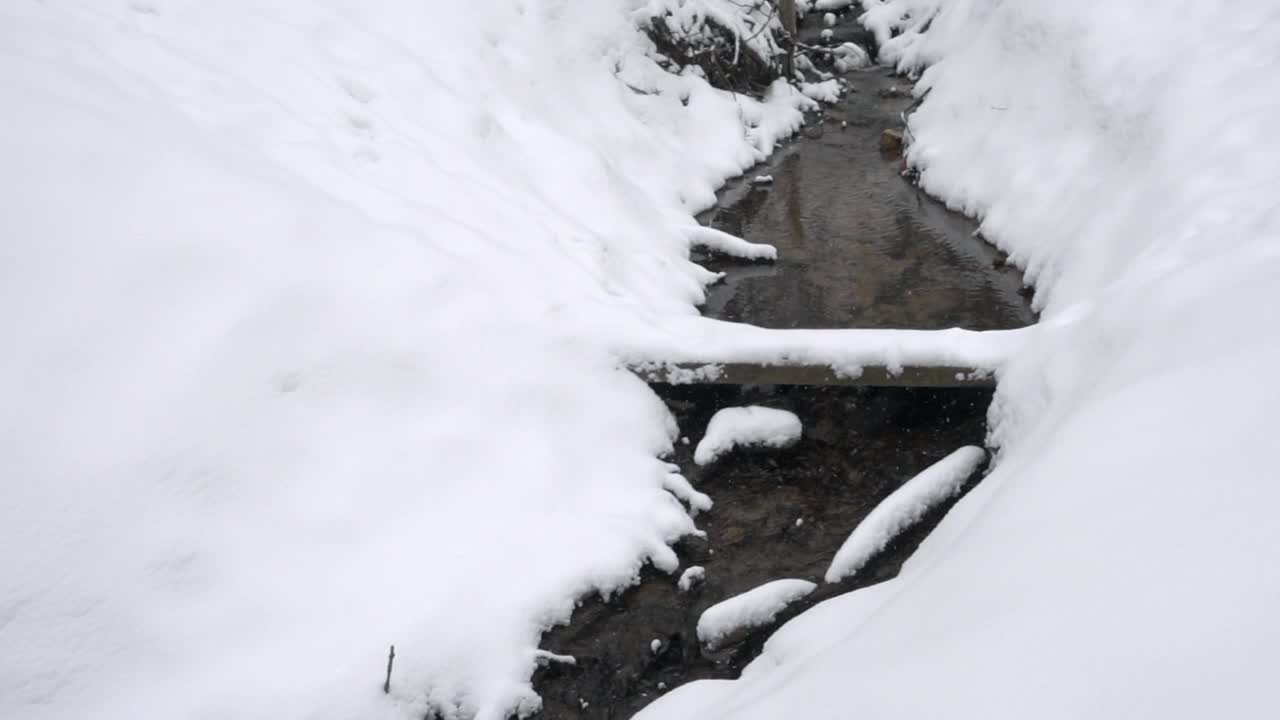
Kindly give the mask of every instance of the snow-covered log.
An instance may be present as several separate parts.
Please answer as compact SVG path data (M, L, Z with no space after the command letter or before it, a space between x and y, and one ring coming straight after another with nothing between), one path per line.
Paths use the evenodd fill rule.
M1005 331L848 329L844 330L813 330L771 329L701 318L674 320L661 339L622 349L624 364L650 382L744 384L853 385L924 387L990 386L999 370L1037 331L1035 327Z

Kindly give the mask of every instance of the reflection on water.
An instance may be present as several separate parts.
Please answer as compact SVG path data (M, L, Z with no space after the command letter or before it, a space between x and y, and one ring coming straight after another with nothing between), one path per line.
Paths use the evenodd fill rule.
M910 102L905 98L869 103L845 103L827 112L822 137L793 144L758 173L773 175L773 185L755 188L743 182L725 192L725 202L704 216L704 221L754 242L770 242L779 248L779 260L773 267L718 261L706 265L728 273L725 281L709 290L704 315L770 327L871 327L996 329L1028 325L1036 320L1019 292L1022 284L1018 271L999 267L999 253L974 235L975 223L951 213L898 176L899 160L880 156L877 139L882 129L899 125L898 112ZM873 94L880 88L903 82L877 70L856 75L860 93Z

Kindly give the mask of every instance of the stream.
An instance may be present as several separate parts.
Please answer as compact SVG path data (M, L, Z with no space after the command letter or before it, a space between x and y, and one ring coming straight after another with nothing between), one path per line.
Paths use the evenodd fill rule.
M569 623L544 634L542 648L575 657L576 664L552 664L537 671L533 684L544 700L541 718L629 719L659 696L697 678L735 678L779 624L824 599L891 578L950 507L939 508L897 539L853 578L837 584L822 584L822 577L835 552L862 518L906 480L964 444L983 444L991 391L836 387L657 386L654 390L667 402L689 444L678 444L674 459L694 486L711 497L716 506L696 519L708 539L687 538L675 547L684 567L705 566L705 581L683 593L672 576L646 567L639 584L607 601L585 598ZM720 202L701 221L752 241L776 244L780 260L771 266L704 257L697 260L727 276L709 292L704 315L773 328L1014 328L1034 323L1019 271L1005 265L1000 253L975 236L975 223L948 210L899 176L900 160L879 152L880 131L901 126L900 113L912 103L908 82L877 67L845 75L854 91L811 121L806 133L720 192ZM702 652L694 631L700 614L710 605L782 577L818 581L819 589L739 644L715 653ZM736 451L705 469L692 463L692 450L711 416L720 408L758 403L795 412L803 423L803 440L786 450ZM752 184L756 175L772 175L772 184Z

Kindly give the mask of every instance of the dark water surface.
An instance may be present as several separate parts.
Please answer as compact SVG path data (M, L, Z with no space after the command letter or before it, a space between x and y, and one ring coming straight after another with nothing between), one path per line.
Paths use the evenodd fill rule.
M779 623L821 600L892 577L948 509L942 507L897 540L852 580L824 586L820 580L836 550L861 519L903 482L964 444L983 444L990 391L806 387L656 386L690 441L673 457L693 484L712 498L716 507L697 518L708 540L688 539L677 546L682 566L704 565L707 580L691 592L679 592L675 576L647 569L639 585L611 600L585 599L569 624L546 633L542 648L576 657L576 666L555 665L539 670L533 680L544 701L543 718L628 718L661 695L692 679L735 677L757 654L772 628L755 633L740 645L710 655L699 648L694 630L701 612L713 604L777 578L803 578L821 583L818 592L780 616ZM905 81L875 69L846 75L856 91L810 126L805 136L723 191L720 204L702 217L703 221L753 241L775 243L781 258L774 266L706 259L707 266L727 272L726 280L711 291L703 312L709 316L777 328L877 327L994 329L1024 326L1035 320L1023 296L1020 272L1005 267L998 253L973 235L974 223L950 212L899 177L899 159L880 154L880 131L901 125L899 115L911 102ZM736 451L706 469L692 464L692 449L712 414L723 407L758 404L795 411L804 425L803 440L785 451ZM751 186L752 176L773 175L771 186Z
M1032 324L1035 320L1022 293L1021 272L1004 265L1002 254L976 236L974 221L953 213L899 176L900 160L879 152L880 131L902 125L898 115L911 104L908 82L876 69L847 75L857 92L826 111L823 123L809 127L810 138L788 145L766 164L725 191L721 204L702 216L704 222L752 241L776 244L780 259L772 265L744 265L708 260L707 266L729 273L724 281L711 289L703 312L709 316L770 327L844 328L865 327L998 329ZM772 185L751 185L754 175L773 175Z

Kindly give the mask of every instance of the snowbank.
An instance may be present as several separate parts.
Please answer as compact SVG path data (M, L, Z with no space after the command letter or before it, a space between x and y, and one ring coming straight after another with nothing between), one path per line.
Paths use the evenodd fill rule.
M957 450L910 479L882 501L863 519L839 549L825 575L826 582L836 582L852 576L885 547L901 532L917 522L939 503L955 496L986 457L985 451L981 448L970 446Z
M1280 447L1272 437L1280 423L1280 329L1264 312L1280 305L1280 105L1280 17L1269 2L1103 0L999 2L958 0L943 3L907 59L940 61L924 71L917 89L930 93L909 122L915 141L908 152L927 189L982 219L982 231L1028 270L1043 319L1034 336L1003 367L991 421L1000 452L993 472L949 513L895 580L896 592L869 617L849 621L836 617L788 663L715 688L697 718L841 717L855 707L858 717L1063 718L1280 717L1272 676L1280 663L1280 573L1273 562L1280 532L1271 510L1280 504ZM677 692L644 712L644 719L688 717ZM883 12L919 5L894 1Z
M139 0L107 3L7 3L0 11L4 112L0 119L0 211L6 230L0 265L0 321L7 348L0 361L0 475L6 482L0 509L0 716L9 718L124 717L422 717L428 709L492 719L537 705L528 684L540 628L569 616L574 595L631 583L644 560L676 570L667 542L695 530L688 511L710 505L658 459L674 438L669 413L643 384L615 367L615 346L692 313L711 274L689 262L686 229L722 180L762 159L801 122L799 94L777 85L763 101L728 96L695 77L663 73L633 23L630 0L541 4L329 0L301 2ZM398 650L389 697L381 693L388 644Z
M711 651L721 647L746 630L768 624L787 606L811 593L816 587L816 583L798 579L783 579L770 582L716 604L705 610L699 618L696 630L700 642Z
M695 449L694 458L696 465L707 465L737 447L755 446L777 448L792 445L800 439L802 428L800 420L795 414L788 411L758 406L722 408L711 418L704 436Z

